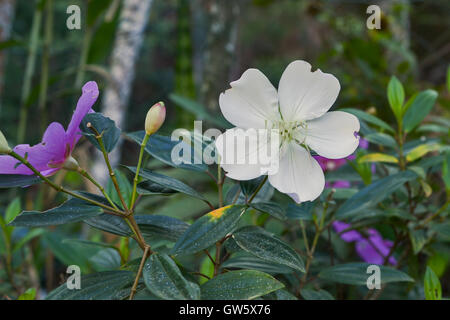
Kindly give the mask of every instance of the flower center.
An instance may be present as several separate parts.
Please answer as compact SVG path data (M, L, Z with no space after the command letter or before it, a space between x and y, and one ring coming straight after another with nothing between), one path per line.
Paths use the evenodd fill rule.
M286 143L293 141L293 140L300 144L303 144L306 138L307 127L307 123L303 121L287 121L281 120L272 123L271 129L278 129L280 136L280 146Z

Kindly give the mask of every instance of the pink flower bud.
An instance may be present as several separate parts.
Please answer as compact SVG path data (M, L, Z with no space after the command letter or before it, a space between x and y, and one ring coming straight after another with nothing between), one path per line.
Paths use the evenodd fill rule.
M147 114L145 122L145 130L147 135L150 135L156 132L161 127L165 120L166 112L165 106L163 102L158 102L150 108Z

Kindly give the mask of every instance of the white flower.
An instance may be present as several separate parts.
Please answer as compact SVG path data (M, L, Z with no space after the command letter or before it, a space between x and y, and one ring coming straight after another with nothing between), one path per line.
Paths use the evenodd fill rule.
M231 82L231 88L220 95L219 102L222 113L227 120L238 128L249 129L279 129L280 133L279 167L278 172L269 175L269 182L278 190L291 196L296 202L311 201L317 198L324 189L325 182L324 175L318 163L309 153L310 148L323 157L334 159L343 158L353 153L359 142L358 132L360 127L359 121L354 115L340 111L327 112L336 100L340 89L339 81L332 75L317 70L311 73L311 65L304 61L294 61L288 65L279 82L278 92L263 73L256 69L247 69L238 81ZM226 163L221 160L221 166L226 171L226 175L237 180L249 180L262 175L264 170L259 164L234 164ZM232 128L217 138L216 147L221 159L228 146L226 136L234 132ZM250 154L262 149L267 149L267 146L257 143L246 151Z

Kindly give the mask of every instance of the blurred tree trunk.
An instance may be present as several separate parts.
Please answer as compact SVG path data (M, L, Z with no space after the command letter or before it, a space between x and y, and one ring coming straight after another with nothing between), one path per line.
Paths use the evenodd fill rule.
M11 32L14 14L15 0L0 0L0 43L8 40ZM5 65L6 54L5 50L0 50L0 97L1 98L3 94ZM2 104L0 99L0 111Z
M218 100L220 93L224 91L229 85L229 77L236 51L236 44L239 16L243 6L246 2L241 0L230 0L226 1L218 0L205 0L206 10L210 24L207 39L206 49L204 53L204 61L202 85L200 89L201 99L202 103L209 109L213 111L218 111Z
M108 85L103 96L102 103L102 113L115 121L118 127L124 128L126 112L130 93L134 76L134 70L144 35L144 30L149 18L150 10L153 0L124 0L122 6L119 20L119 24L112 53L110 69L111 80ZM97 153L94 165L92 170L95 177L104 182L106 179L105 173L107 172L101 154ZM110 159L113 166L119 162L120 158L121 145L119 143L114 151L110 154Z

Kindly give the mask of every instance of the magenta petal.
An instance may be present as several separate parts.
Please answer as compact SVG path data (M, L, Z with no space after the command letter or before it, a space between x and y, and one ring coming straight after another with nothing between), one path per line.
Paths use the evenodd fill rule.
M389 254L393 244L390 240L384 240L380 234L374 229L369 229L369 235L370 242L366 239L357 242L356 246L356 250L359 256L365 261L369 263L378 264L383 264L385 259ZM389 259L389 263L395 265L397 262L395 258L391 256Z
M77 105L71 120L68 126L65 136L65 140L70 146L70 150L72 150L74 146L81 136L79 126L82 120L87 113L90 112L91 108L96 101L99 95L98 87L95 81L89 81L83 86L82 90L82 94L77 103Z
M49 125L44 134L42 142L44 146L46 151L49 155L51 157L50 162L54 164L62 163L65 161L66 151L66 146L64 136L65 138L65 131L63 127L60 123L54 122Z
M384 261L384 259L368 241L364 239L364 240L359 241L357 242L355 247L356 251L361 258L366 262L368 263L382 265Z
M31 164L40 172L45 171L50 169L47 165L51 158L51 154L47 153L43 144L41 143L34 146L30 146L27 144L23 144L16 146L13 150L22 157L26 157ZM20 162L13 157L7 156L0 156L0 174L20 174L29 175L34 174L29 168L22 164L16 165Z
M333 188L339 189L340 188L349 188L351 185L349 181L339 180L340 181L336 181L333 185Z
M357 241L362 239L362 237L360 233L354 230L353 230L345 232L346 233L340 234L341 239L342 239L347 242ZM351 227L351 225L340 221L336 221L332 224L337 234Z

